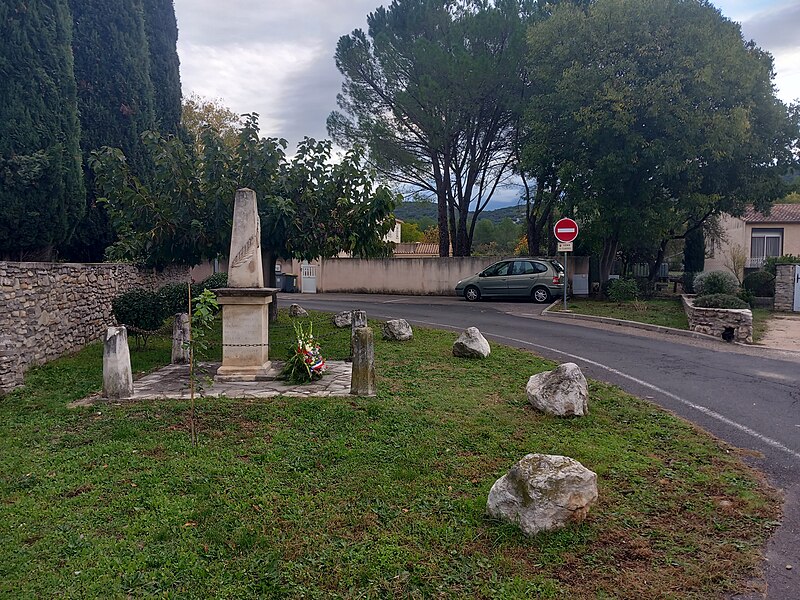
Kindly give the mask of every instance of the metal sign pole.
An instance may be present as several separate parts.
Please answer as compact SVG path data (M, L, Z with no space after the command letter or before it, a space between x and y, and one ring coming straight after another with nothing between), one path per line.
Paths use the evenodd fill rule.
M568 274L568 255L566 251L564 253L564 261L565 277L563 293L563 308L565 312L567 309L567 296Z

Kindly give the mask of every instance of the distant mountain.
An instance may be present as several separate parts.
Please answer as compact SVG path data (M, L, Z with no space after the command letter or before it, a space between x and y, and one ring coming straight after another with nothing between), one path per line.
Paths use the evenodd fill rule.
M416 201L404 201L395 208L394 214L397 219L408 222L416 222L425 217L437 221L437 206L434 202ZM512 206L493 210L485 210L481 212L478 221L487 219L496 224L506 218L510 218L516 223L522 223L525 219L525 206Z

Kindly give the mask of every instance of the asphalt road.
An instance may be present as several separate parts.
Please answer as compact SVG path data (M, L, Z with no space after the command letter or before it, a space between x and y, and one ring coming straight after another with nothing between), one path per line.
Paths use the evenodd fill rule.
M768 595L741 595L737 599L766 597L771 600L800 600L800 358L799 354L657 334L631 329L576 322L541 316L542 306L524 302L490 302L468 303L456 297L412 297L332 294L302 295L281 294L280 305L298 302L304 307L332 312L354 309L366 310L370 319L403 318L416 325L459 331L474 325L490 340L530 350L559 362L576 362L588 377L613 383L631 393L646 398L692 422L733 445L748 450L746 460L766 474L772 484L783 490L785 497L784 520L767 545L765 569Z

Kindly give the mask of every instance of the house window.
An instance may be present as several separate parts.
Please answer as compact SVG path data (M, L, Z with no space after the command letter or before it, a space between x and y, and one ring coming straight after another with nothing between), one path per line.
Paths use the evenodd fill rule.
M750 259L748 262L748 267L759 267L763 265L765 259L769 257L776 257L782 255L783 240L783 229L756 229L754 228L751 233Z

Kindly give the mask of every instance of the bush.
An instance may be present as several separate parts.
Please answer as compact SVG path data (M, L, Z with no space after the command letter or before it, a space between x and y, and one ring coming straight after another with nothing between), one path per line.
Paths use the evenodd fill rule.
M744 279L742 283L742 287L756 297L774 297L775 291L775 276L764 270L760 270L749 274Z
M642 299L646 300L651 299L655 296L657 290L655 282L646 277L636 277L635 279L637 286L637 299Z
M635 279L619 279L615 280L612 280L608 288L608 296L611 301L619 303L635 300L638 294L638 287Z
M734 295L719 293L714 294L706 295L696 298L694 302L694 307L705 308L736 309L745 309L750 308L748 304Z
M195 287L194 294L198 295L207 289L213 290L217 288L224 288L228 286L227 272L218 272L208 277Z
M729 272L719 271L699 273L695 278L693 283L694 291L698 296L704 296L714 294L725 294L733 296L739 291L739 283L735 276Z
M800 257L789 254L778 257L769 257L764 261L763 270L776 277L777 271L776 266L779 264L800 264Z
M167 316L179 313L188 313L188 301L189 287L187 283L172 283L164 286L159 289L157 294L162 308L162 314Z
M112 300L112 312L118 323L123 324L136 336L138 346L142 345L146 347L148 336L153 332L160 328L165 318L161 302L157 294L140 288L135 288L116 297ZM139 344L140 339L144 344Z
M751 291L742 287L738 292L737 297L747 304L751 309L755 308L755 294Z

